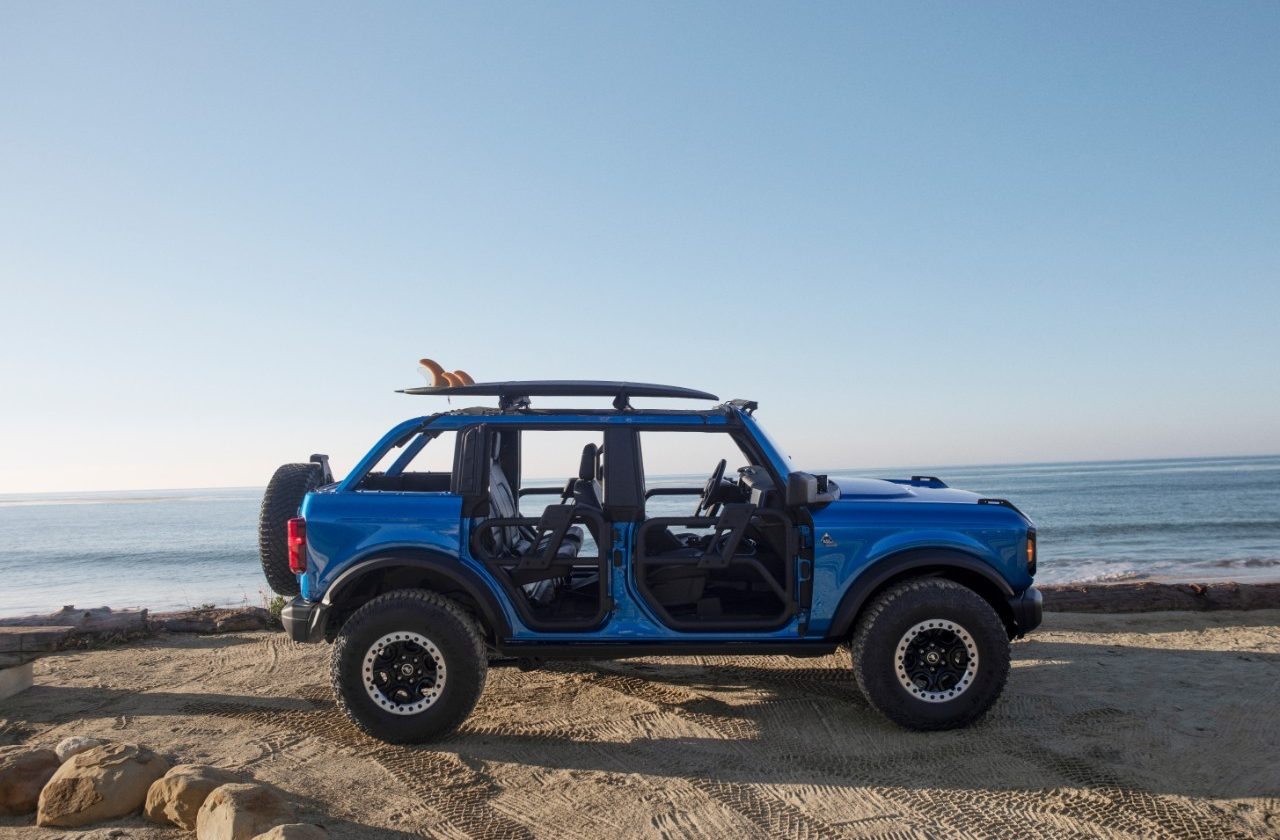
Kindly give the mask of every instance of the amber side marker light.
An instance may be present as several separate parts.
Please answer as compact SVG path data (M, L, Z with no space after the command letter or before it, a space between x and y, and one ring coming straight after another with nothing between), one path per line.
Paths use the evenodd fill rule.
M1036 533L1033 531L1029 531L1027 537L1026 549L1027 557L1027 568L1028 574L1034 576L1036 573L1037 564Z
M287 533L288 559L290 570L296 574L306 573L306 523L304 518L296 517L288 520Z

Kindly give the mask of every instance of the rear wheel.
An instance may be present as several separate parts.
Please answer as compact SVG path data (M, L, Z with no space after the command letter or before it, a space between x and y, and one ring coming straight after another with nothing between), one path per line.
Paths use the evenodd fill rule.
M994 703L1004 688L1009 669L1009 639L1003 623L991 605L974 591L952 581L936 578L918 578L894 585L876 597L858 621L851 647L855 677L862 691L874 708L901 726L918 730L936 730L962 727L980 718Z
M419 743L450 734L467 718L483 690L488 664L484 644L476 624L454 602L437 593L421 590L398 590L380 596L363 605L346 621L336 641L331 659L331 682L337 702L354 723L371 736L393 743Z
M272 590L281 595L291 596L300 594L298 579L288 565L287 522L298 515L299 508L306 494L323 483L323 474L321 465L313 463L282 464L276 471L267 485L260 510L259 537L260 558L264 574Z

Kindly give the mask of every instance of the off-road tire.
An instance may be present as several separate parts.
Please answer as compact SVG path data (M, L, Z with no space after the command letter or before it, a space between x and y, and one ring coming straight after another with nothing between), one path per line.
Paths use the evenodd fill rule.
M271 589L279 595L294 596L300 593L299 583L295 574L289 567L287 539L287 522L297 516L300 505L306 494L323 483L322 467L314 463L294 463L283 465L277 469L268 484L261 505L259 525L259 553L264 574Z
M894 585L878 595L859 617L852 640L851 655L857 684L871 705L895 723L909 729L926 731L958 728L971 724L987 712L1000 695L1008 677L1010 657L1009 636L999 614L981 595L958 583L940 578L916 578ZM900 681L895 669L899 668L898 648L908 631L920 623L938 620L962 626L977 648L977 668L972 682L954 698L932 703L914 696Z
M475 621L451 600L435 592L407 588L383 594L362 605L344 624L335 642L331 660L330 678L335 699L347 716L365 733L389 743L421 743L449 735L468 717L482 693L487 674L488 660L483 639ZM439 651L448 675L439 697L422 711L410 714L396 714L379 707L366 689L362 671L365 656L380 638L400 632L424 635Z

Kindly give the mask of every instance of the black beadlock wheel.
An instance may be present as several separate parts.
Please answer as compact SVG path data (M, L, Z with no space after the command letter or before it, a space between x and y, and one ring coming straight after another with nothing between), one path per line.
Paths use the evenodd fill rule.
M467 718L482 693L487 674L488 658L478 625L456 603L438 593L422 590L396 590L370 600L349 617L335 641L330 668L331 685L338 704L355 725L371 736L390 743L419 743L449 735Z
M941 730L965 726L979 719L996 702L1007 680L1010 658L1008 633L999 615L983 597L959 583L939 578L916 578L892 586L876 597L859 618L850 647L857 683L871 705L895 723L913 730Z
M260 512L259 531L259 553L264 574L271 589L279 595L294 596L301 593L297 577L289 567L287 539L287 522L298 515L299 508L306 494L322 484L323 474L320 465L313 463L284 464L277 469L268 484L264 494Z

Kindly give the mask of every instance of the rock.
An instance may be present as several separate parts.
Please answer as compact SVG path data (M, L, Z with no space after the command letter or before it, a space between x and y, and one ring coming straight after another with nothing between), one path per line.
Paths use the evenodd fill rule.
M268 831L256 836L251 840L327 840L328 836L327 832L322 827L311 824L295 823L276 826Z
M32 687L34 683L34 673L32 660L40 655L31 651L21 653L0 653L0 660L5 660L0 667L0 701L10 698Z
M40 793L37 816L37 826L77 827L93 822L126 816L138 811L144 804L149 787L169 769L166 761L145 747L129 743L107 743L74 755L59 767Z
M210 793L201 807L197 817L197 840L248 840L278 825L289 822L293 817L293 808L278 792L260 784L232 783L222 785Z
M41 789L54 774L60 763L57 755L53 750L24 746L0 746L0 815L7 816L27 814L36 810Z
M144 815L147 819L161 823L172 823L191 832L196 829L198 812L211 791L224 784L241 781L240 775L218 768L206 765L185 764L173 767L162 778L155 781L148 790L144 807Z
M59 759L64 762L73 756L108 742L101 739L78 736L73 736L60 741L54 749Z

